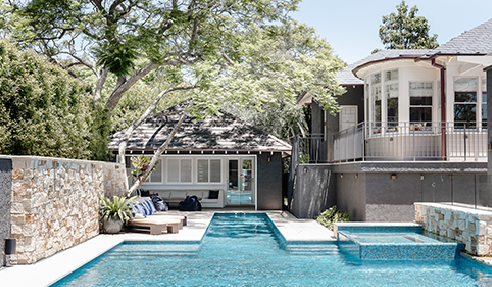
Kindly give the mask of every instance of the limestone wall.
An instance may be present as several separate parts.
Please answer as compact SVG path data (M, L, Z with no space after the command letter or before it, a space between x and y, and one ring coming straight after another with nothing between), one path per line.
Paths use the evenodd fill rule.
M415 218L416 222L422 225L423 229L431 232L457 240L464 243L466 252L473 255L486 256L492 255L492 212L457 206L434 203L415 203Z
M17 255L12 258L12 264L30 264L57 252L85 241L99 234L98 207L98 198L103 193L107 196L117 195L122 196L127 188L125 168L122 164L103 162L42 157L12 156L12 192L11 215L11 237L17 239Z

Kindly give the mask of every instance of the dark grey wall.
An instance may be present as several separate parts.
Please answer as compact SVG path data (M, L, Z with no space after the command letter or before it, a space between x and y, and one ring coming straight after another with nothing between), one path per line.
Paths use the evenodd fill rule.
M4 247L5 239L10 238L10 221L11 199L11 178L12 164L10 159L0 159L0 250L1 258L0 260L1 266L5 266L4 257Z
M449 175L443 174L425 174L423 180L421 184L422 194L422 202L452 202L452 195L451 182L449 179Z
M488 142L488 174L492 174L492 134L488 128L488 138L487 136ZM492 66L488 66L490 67L485 68L486 72L487 86L487 91L492 91ZM487 115L491 115L491 116L488 116L487 121L487 125L488 127L492 127L492 108L492 104L488 104L487 107ZM492 103L492 92L488 92L487 95L487 103Z
M492 178L486 174L486 163L453 162L349 162L348 163L305 165L308 169L305 176L303 172L304 165L299 166L293 205L291 211L298 217L310 218L314 215L309 212L309 205L322 201L324 194L317 190L323 182L328 176L322 173L323 169L332 170L331 182L329 186L330 198L327 207L336 204L340 209L349 212L351 221L413 221L415 216L414 202L447 202L462 203L470 205L492 206ZM392 178L393 173L397 178Z
M357 105L358 114L357 119L358 123L363 122L364 116L363 111L364 113L363 96L363 86L346 86L347 93L337 97L337 101L339 105ZM327 124L328 134L336 133L339 132L339 116L338 114L335 116L328 113L327 120ZM313 117L314 119L314 112Z
M380 173L374 174L366 174L366 204L386 204L393 205L412 204L417 201L421 201L422 197L420 175L411 173L403 174L405 173L395 174L397 179L391 179L391 173Z
M324 114L324 110L318 106L320 105L313 101L311 104L311 114L312 112L311 119L311 134L323 134L324 132L324 121L325 123Z
M341 209L349 213L351 221L362 221L366 220L366 174L362 173L344 173L342 174L336 174L337 182L337 206Z
M300 164L297 168L296 186L294 192L294 198L291 212L298 217L303 218L313 218L336 203L336 179L330 167L326 165L304 165Z
M353 173L343 173L343 178L337 172L337 204L340 208L349 212L352 220L383 221L414 221L414 202L451 202L467 204L473 206L477 204L488 206L492 206L492 196L488 195L492 187L492 180L489 180L485 174L446 174L401 172L395 173L359 173L356 180ZM396 179L391 179L392 174L396 174Z
M282 180L283 170L281 154L282 153L276 152L272 155L267 152L257 155L257 210L269 210L274 209L281 210L283 198L282 193ZM272 161L268 162L267 158L270 157Z

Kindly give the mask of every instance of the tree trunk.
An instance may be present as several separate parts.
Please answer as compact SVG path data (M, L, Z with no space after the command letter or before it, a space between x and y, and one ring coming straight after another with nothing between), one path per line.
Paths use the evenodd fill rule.
M99 104L101 99L102 90L108 74L109 69L107 68L102 68L98 77L95 90L94 101L97 104Z
M118 146L118 153L117 162L119 163L126 164L125 159L126 147L129 140L134 130L139 127L146 118L156 109L157 105L163 96L173 91L194 89L196 86L180 87L175 88L171 86L171 87L163 91L155 97L154 101L132 126L129 127L125 132L122 140Z
M170 142L174 137L184 121L186 117L186 113L183 113L180 118L177 124L173 130L168 136L165 142L158 148L156 152L153 156L149 164L147 169L143 171L142 175L141 175L140 179L136 180L132 187L128 190L126 195L129 199L133 193L140 187L143 182L147 177L149 173L153 168L156 163L162 154L167 148Z
M141 68L136 73L123 83L117 86L110 96L110 97L106 103L105 107L111 112L113 111L120 99L132 86L158 66L152 63L148 63L148 64Z

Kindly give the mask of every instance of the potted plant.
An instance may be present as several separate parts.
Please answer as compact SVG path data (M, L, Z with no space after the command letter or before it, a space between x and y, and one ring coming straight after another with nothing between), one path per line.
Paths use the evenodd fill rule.
M122 228L124 224L126 224L128 220L133 218L131 211L132 207L131 203L135 197L129 198L113 196L113 200L102 195L100 198L101 199L100 208L99 210L102 222L102 227L104 232L112 234L118 233Z
M341 222L348 222L350 217L349 213L345 212L340 209L335 205L320 214L316 217L316 219L319 224L324 226L332 230L334 229L334 223Z

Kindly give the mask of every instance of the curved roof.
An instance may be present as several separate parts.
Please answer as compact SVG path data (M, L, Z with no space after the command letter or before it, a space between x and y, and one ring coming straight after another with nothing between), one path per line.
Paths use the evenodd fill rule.
M368 65L380 62L399 59L415 59L420 57L432 55L434 50L430 49L411 49L401 50L396 49L392 50L381 50L376 53L369 56L353 64L354 66L351 72L355 75L360 69Z
M420 59L436 57L442 55L454 56L465 55L485 55L492 52L492 18L485 23L466 32L452 39L451 40L435 49L426 49L386 50L382 50L363 59L353 64L352 72L355 76L361 68L374 63L399 59Z

